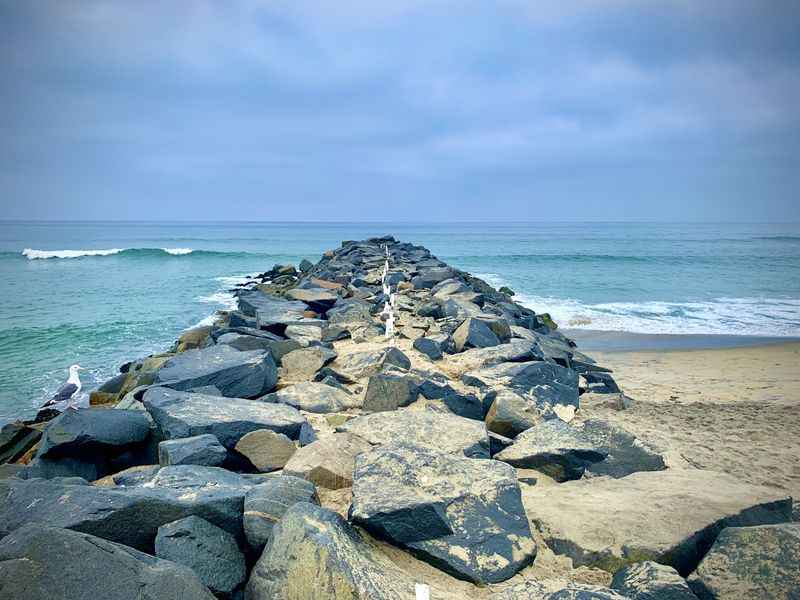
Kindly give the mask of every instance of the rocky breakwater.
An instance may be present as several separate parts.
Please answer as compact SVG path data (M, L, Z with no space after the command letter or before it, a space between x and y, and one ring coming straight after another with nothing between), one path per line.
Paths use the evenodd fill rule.
M8 425L0 437L0 598L99 598L392 599L594 599L791 598L798 586L797 525L790 523L791 500L770 489L745 485L722 473L670 466L660 452L611 421L585 417L581 402L590 396L622 411L630 404L608 371L578 349L549 319L515 303L511 289L496 290L483 281L442 262L424 248L386 237L342 244L315 264L275 267L236 289L238 309L218 315L215 325L186 332L168 352L132 361L91 395L91 408L66 411L52 420Z

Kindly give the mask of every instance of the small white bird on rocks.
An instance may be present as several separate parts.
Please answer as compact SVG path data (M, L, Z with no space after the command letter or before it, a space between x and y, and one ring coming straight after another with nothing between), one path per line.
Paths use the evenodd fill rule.
M68 408L73 406L73 400L80 391L82 387L78 372L84 368L76 364L69 367L69 376L67 380L48 401L43 404L41 408L53 406L61 402L68 401Z

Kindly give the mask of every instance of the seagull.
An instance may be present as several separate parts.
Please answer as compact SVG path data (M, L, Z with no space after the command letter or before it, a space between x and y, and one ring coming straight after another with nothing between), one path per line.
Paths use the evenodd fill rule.
M76 364L69 367L69 376L67 380L48 401L43 404L41 408L45 408L53 406L61 402L68 401L67 407L73 407L73 400L81 389L82 385L79 376L78 371L84 368Z

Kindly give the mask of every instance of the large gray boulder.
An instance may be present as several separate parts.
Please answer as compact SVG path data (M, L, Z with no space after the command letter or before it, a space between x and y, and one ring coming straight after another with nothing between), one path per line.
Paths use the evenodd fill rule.
M275 404L243 399L182 392L160 387L147 389L143 397L143 404L152 417L164 438L171 439L207 434L214 434L226 448L233 449L241 437L247 433L260 429L270 429L294 439L299 436L301 426L306 420L295 408L282 404Z
M318 313L323 313L330 309L338 299L338 295L332 290L321 288L302 288L298 287L287 291L285 294L286 298L303 302L312 310Z
M183 352L169 359L155 375L155 383L177 390L190 390L210 385L216 387L224 397L253 398L269 392L277 383L277 367L270 353L263 351L239 351L229 345L219 344L210 347Z
M572 481L549 487L526 486L523 492L523 501L533 524L541 531L543 539L555 553L568 555L576 566L595 566L613 572L630 563L651 560L672 566L684 577L691 572L723 527L768 524L787 521L791 514L791 499L773 489L747 484L728 474L692 469L668 469L663 471L642 471L617 479L604 477Z
M314 484L302 478L288 475L282 475L270 479L264 483L253 488L246 494L244 504L244 529L248 544L254 553L260 553L270 538L274 527L281 519L291 506L299 502L307 502L319 505L319 500Z
M414 379L408 375L393 373L379 373L369 378L363 404L363 409L368 412L394 411L398 408L407 406L416 400L418 390Z
M0 598L34 600L84 600L88 598L99 600L214 600L214 597L190 569L88 534L39 524L30 524L16 530L0 541Z
M471 459L404 444L379 446L357 456L353 482L353 497L350 513L352 520L383 538L407 548L424 560L458 577L481 583L493 583L506 580L533 560L536 551L520 496L520 490L514 469L497 461Z
M632 473L640 471L655 471L667 469L663 456L623 428L610 422L600 419L590 419L573 425L581 435L602 452L607 455L605 460L587 465L587 470L592 474L609 476L617 478L624 477Z
M413 348L426 356L433 361L437 361L443 359L443 351L439 342L429 337L417 337L413 343Z
M387 347L382 349L354 352L337 358L334 364L337 369L343 371L356 379L370 377L390 367L395 367L405 370L410 369L411 363L407 356L399 349L392 347Z
M415 597L415 580L404 572L388 557L379 552L375 544L367 542L361 534L336 513L312 504L301 502L292 505L273 529L270 540L251 574L246 590L247 600L312 600L317 599L378 600L406 600Z
M159 465L163 466L191 464L209 466L221 466L227 458L227 451L219 442L215 435L203 434L197 436L161 441L158 446Z
M541 407L531 398L522 395L509 389L502 388L490 392L485 396L485 400L490 406L485 418L486 425L488 430L501 435L512 438L541 423L547 418L552 416L546 407Z
M614 590L594 585L569 582L558 580L550 580L540 581L530 579L524 582L511 586L501 591L490 595L487 600L630 600L629 596L625 596Z
M371 448L370 444L359 436L348 433L338 433L317 440L298 449L284 466L283 473L300 477L312 482L317 486L329 489L339 489L351 486L355 459L358 454Z
M255 318L258 326L268 329L275 327L283 330L289 324L304 320L303 312L307 310L306 304L302 302L289 300L254 290L255 291L240 292L238 296L239 310L247 316Z
M287 405L303 411L315 413L329 413L338 412L358 406L360 401L357 397L353 396L338 388L324 383L314 382L302 382L285 387L261 398L263 402Z
M455 271L449 267L437 267L422 270L410 280L415 289L433 288L437 284L446 280L452 279L455 275Z
M245 434L236 444L235 450L244 457L260 472L271 472L282 468L296 451L297 445L286 436L268 429L262 429Z
M142 411L130 410L112 410L96 408L76 409L69 408L49 423L43 434L40 447L37 456L41 458L82 457L92 458L96 453L110 452L114 453L123 451L133 445L145 441L150 434L150 425L146 416Z
M701 600L739 600L743 599L796 600L800 591L800 523L784 523L755 527L730 527L722 530L710 550L689 579L690 586Z
M245 556L240 551L235 538L229 533L197 516L190 516L160 526L155 541L155 553L157 557L190 568L213 593L218 594L229 595L246 580Z
M548 362L534 361L518 363L504 363L465 373L461 379L465 384L487 390L507 387L517 392L534 398L537 404L553 406L558 404L579 407L578 374L570 369Z
M338 354L333 350L319 346L312 346L295 350L283 356L282 361L282 380L293 381L310 381L320 369L335 359Z
M485 348L499 345L502 342L490 327L489 324L482 320L470 317L464 320L462 324L454 331L452 335L455 345L456 351L460 352L468 348Z
M698 600L686 581L674 568L651 561L646 561L629 565L615 573L611 587L632 600Z
M481 422L450 414L424 410L414 410L407 408L395 411L381 412L355 418L342 425L339 430L355 434L373 445L379 445L403 442L420 446L434 448L444 452L478 458L490 458L488 434L485 425Z
M0 480L0 537L28 523L41 523L84 532L145 551L150 551L158 528L163 524L191 515L198 515L242 539L242 515L244 494L254 485L237 474L215 467L183 465L166 467L129 479L128 485L110 488L71 484L60 481L25 480L13 479Z
M495 455L495 459L505 462L515 467L537 470L560 482L581 478L588 465L602 460L608 455L579 431L559 419L551 419L535 426L518 435L513 444Z

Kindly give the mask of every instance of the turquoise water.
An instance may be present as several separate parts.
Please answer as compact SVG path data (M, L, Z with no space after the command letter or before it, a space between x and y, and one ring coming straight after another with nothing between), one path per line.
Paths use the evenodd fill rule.
M183 330L197 324L215 310L229 306L233 298L226 290L245 275L269 269L273 264L318 259L321 253L345 240L389 233L402 240L424 245L443 260L481 276L496 285L511 285L520 301L538 311L549 311L563 326L652 333L800 336L800 224L460 224L68 223L3 223L0 228L0 423L35 413L35 408L66 379L66 367L77 362L89 369L81 376L86 390L113 373L121 362L166 348Z

